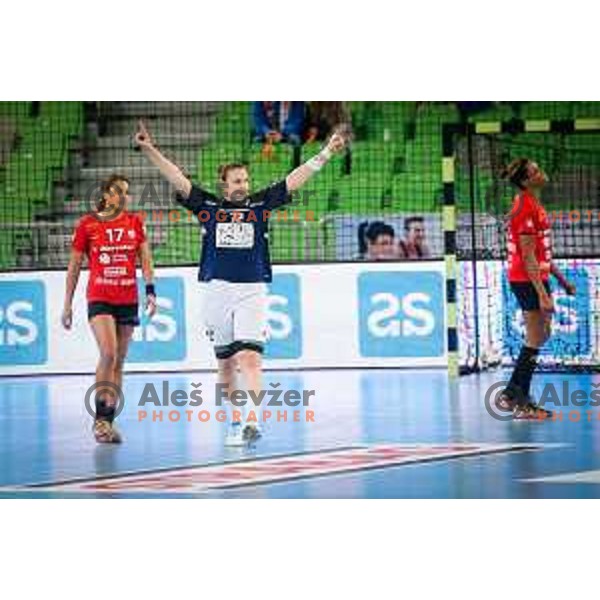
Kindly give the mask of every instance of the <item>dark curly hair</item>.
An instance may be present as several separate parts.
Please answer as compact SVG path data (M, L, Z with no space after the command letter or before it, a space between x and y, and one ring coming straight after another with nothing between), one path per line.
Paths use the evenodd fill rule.
M520 189L526 189L524 184L528 177L528 168L531 162L529 158L518 158L510 162L502 171L500 175L502 179L508 180L511 184Z

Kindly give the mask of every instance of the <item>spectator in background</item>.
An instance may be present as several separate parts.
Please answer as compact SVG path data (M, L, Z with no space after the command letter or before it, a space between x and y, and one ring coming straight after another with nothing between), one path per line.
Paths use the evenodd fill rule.
M264 158L272 158L275 144L283 142L293 145L293 168L299 166L301 159L301 146L304 127L305 109L304 102L298 101L263 101L253 103L253 133L255 141L264 143L262 153Z
M324 102L316 101L312 101L307 104L306 123L304 138L306 143L326 140L334 131L340 133L348 141L353 138L352 129L351 116L343 101L328 101ZM344 170L346 174L350 174L351 170L351 145L347 142L344 159Z
M416 259L429 258L431 253L425 241L426 235L424 218L419 216L415 216L406 219L404 223L405 239L401 240L398 245L398 257L402 259Z
M305 111L304 102L294 101L265 101L261 102L254 102L253 109L253 121L255 141L273 144L283 142L294 144L300 144L304 128L304 121Z
M350 135L351 125L351 121L350 116L343 102L339 101L320 102L314 101L308 103L307 107L305 137L305 142L323 141L327 139L334 128L340 127L344 128L346 136Z
M360 259L371 261L392 260L397 258L395 239L395 232L392 226L381 221L370 222L365 222L361 223L358 230L359 252Z

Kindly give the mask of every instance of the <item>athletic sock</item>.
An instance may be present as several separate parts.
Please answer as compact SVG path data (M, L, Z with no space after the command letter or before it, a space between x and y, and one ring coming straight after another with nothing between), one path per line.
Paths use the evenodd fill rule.
M510 380L505 390L506 395L513 399L519 404L525 404L529 401L531 382L533 374L537 366L537 359L540 352L538 348L523 346L520 353Z
M96 411L96 420L103 420L112 423L114 419L115 415L115 407L107 404L105 399L96 397L95 403Z

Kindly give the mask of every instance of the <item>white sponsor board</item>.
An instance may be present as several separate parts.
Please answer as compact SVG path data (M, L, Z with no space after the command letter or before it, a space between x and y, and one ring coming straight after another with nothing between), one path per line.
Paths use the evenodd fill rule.
M267 314L269 338L265 359L267 369L359 367L440 367L446 365L445 282L443 262L420 262L401 264L345 264L278 266L270 289ZM65 272L0 273L0 375L66 373L93 373L98 354L95 342L87 321L85 294L87 272L82 273L74 303L74 323L71 331L65 331L60 323L65 281ZM205 335L196 267L156 269L156 284L159 310L151 321L141 314L142 324L136 331L126 366L127 371L164 371L213 369L216 365L210 342Z

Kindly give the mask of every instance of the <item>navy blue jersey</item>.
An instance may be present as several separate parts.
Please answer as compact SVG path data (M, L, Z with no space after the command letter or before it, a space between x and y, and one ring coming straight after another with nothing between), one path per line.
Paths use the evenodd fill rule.
M202 231L202 248L198 280L204 282L216 279L237 283L271 282L272 274L268 243L270 212L290 202L291 198L285 179L257 193L250 195L243 203L234 203L218 197L196 186L192 186L189 198L177 197L179 203L197 215Z

